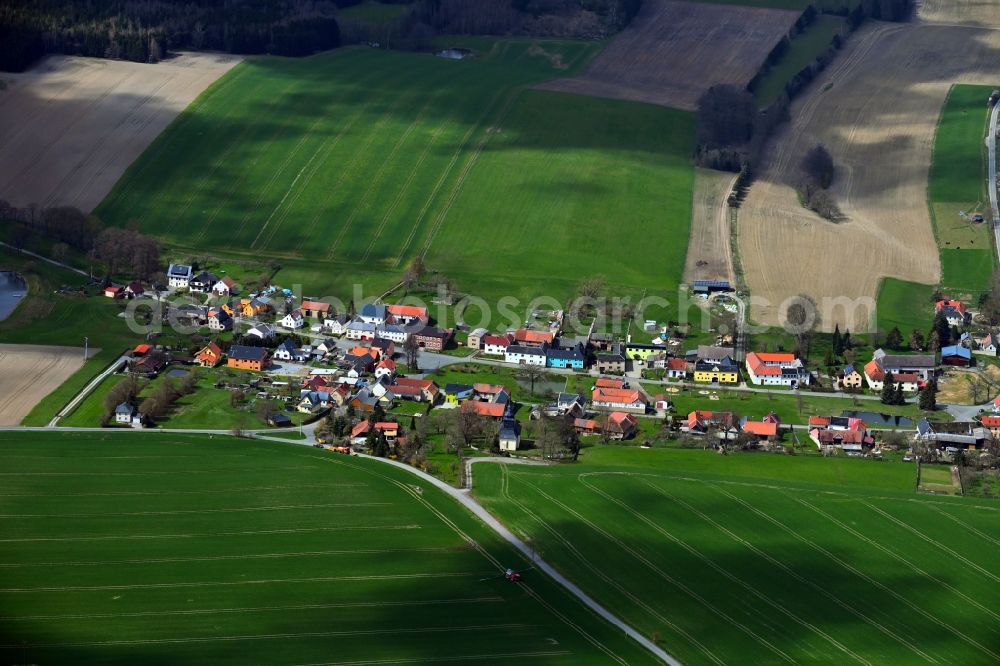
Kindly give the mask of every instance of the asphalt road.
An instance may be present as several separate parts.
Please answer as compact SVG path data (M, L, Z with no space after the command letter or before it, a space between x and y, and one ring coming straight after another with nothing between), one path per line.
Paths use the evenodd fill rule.
M995 104L991 110L989 126L989 133L986 139L989 157L988 162L988 178L987 189L989 193L993 215L993 227L995 238L995 246L1000 257L1000 207L998 207L996 153L998 118L1000 111L1000 104Z

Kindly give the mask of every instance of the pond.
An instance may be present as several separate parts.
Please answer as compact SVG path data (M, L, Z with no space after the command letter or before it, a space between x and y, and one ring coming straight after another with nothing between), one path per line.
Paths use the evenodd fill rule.
M9 316L27 293L27 285L21 276L15 272L5 271L0 271L0 322Z
M875 428L885 427L908 428L913 428L914 424L911 418L900 416L895 416L866 411L854 411L846 410L842 412L842 417L853 417L860 418L867 426Z

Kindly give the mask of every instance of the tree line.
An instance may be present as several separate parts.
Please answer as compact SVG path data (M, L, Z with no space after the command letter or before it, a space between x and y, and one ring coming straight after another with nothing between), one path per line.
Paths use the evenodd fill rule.
M340 46L340 33L336 15L337 4L328 0L205 0L195 3L178 0L115 0L97 3L80 0L26 0L16 3L0 3L0 70L23 71L45 52L128 60L138 62L157 62L173 49L217 50L230 53L299 56Z

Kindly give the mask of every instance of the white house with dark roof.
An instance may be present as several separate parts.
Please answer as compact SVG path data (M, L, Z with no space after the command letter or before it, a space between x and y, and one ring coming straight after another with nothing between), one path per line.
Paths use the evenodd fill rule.
M187 288L193 276L193 270L192 266L183 264L170 264L167 273L168 286L172 288Z

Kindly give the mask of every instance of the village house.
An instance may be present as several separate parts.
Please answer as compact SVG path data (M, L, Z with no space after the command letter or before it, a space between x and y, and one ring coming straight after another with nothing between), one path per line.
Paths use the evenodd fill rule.
M698 382L724 384L737 384L739 381L739 368L731 358L727 357L719 360L704 360L700 359L695 362L694 373L694 381Z
M634 436L638 428L638 420L633 414L620 411L614 411L607 415L606 427L606 431L610 439L615 440L623 440Z
M611 334L603 333L593 333L588 337L588 342L595 350L602 351L610 351L615 342L614 338Z
M573 425L576 432L581 435L590 435L599 434L601 431L601 425L599 421L595 419L576 418Z
M375 340L377 329L377 325L373 323L362 321L352 321L345 327L345 338L352 340Z
M461 403L459 408L466 413L472 413L495 420L501 420L509 414L512 406L508 403L492 403L469 399Z
M482 340L485 336L489 335L489 331L485 328L479 327L470 332L467 337L466 346L471 349L478 350L482 349Z
M335 353L338 347L335 339L327 338L315 345L315 350L325 355Z
M398 377L394 383L392 389L400 399L418 402L426 402L432 405L436 403L440 394L439 388L432 380L426 379L417 379L405 377Z
M396 374L396 364L392 359L384 358L377 363L374 372L376 379L380 379L383 377L389 377L390 379Z
M351 323L351 318L344 314L339 314L331 317L327 317L323 322L323 326L325 331L332 335L341 336L345 334L347 326Z
M810 384L811 376L797 355L788 353L749 352L746 357L746 366L749 380L756 385L775 385L793 387Z
M882 370L877 361L874 359L864 366L864 373L866 381L870 389L874 391L879 392L883 390L884 385L887 374ZM905 393L913 393L919 391L924 382L919 374L912 372L901 373L892 373L892 381L894 385L901 385L902 389Z
M117 300L123 298L125 295L123 287L114 285L109 285L103 289L103 296Z
M498 356L505 356L508 347L513 344L513 336L509 334L503 335L486 335L482 337L480 343L483 354Z
M809 437L821 451L825 448L839 448L848 453L861 453L866 448L873 448L874 440L869 434L866 425L862 419L856 417L812 416L808 419Z
M217 277L209 273L203 271L190 279L188 283L189 290L193 293L208 293L218 281Z
M166 361L161 353L152 353L133 360L131 366L131 371L148 379L152 379L158 376L161 371L166 367Z
M994 440L1000 440L1000 416L981 416L981 425L986 428L988 428Z
M261 323L253 326L246 332L246 336L253 337L263 340L269 340L275 337L276 332L273 326L265 323Z
M932 379L936 374L937 363L934 354L891 355L878 348L873 355L873 359L881 371L885 373L891 373L895 376L901 374L915 374L919 376L920 380L925 381Z
M740 429L744 433L755 437L758 442L767 441L773 441L777 440L780 426L780 418L773 412L771 412L759 421L754 421L746 417L741 420Z
M474 394L473 386L462 384L446 384L443 390L444 398L444 405L447 407L457 407L461 403L472 398Z
M967 325L971 320L971 315L966 309L965 305L961 301L950 299L943 299L936 302L935 307L936 312L942 314L949 325L961 328Z
M511 452L517 451L520 443L521 424L513 418L504 418L501 422L498 434L498 446L501 451Z
M684 359L678 358L668 358L666 362L666 376L671 379L685 379L687 375L688 362Z
M522 346L532 346L537 347L550 346L554 343L555 335L549 331L538 331L522 328L516 330L513 335L515 344Z
M218 297L226 297L238 294L238 288L234 280L228 276L224 276L215 283L212 288L212 293Z
M591 404L594 409L605 411L622 411L632 413L645 414L648 404L637 389L615 389L596 386L592 391Z
M127 298L139 298L145 295L145 289L140 282L134 281L125 286L123 290Z
M558 416L567 416L582 417L585 413L585 399L583 395L576 393L570 393L562 392L558 394L555 405Z
M594 386L600 388L623 389L627 388L627 382L623 379L600 377L595 380Z
M596 367L598 372L602 374L624 374L626 371L627 361L622 343L616 342L611 345L610 351L596 354Z
M369 304L363 305L358 313L358 319L362 322L376 326L386 323L388 316L387 308L383 305Z
M989 356L997 356L998 348L998 343L996 334L990 333L980 338L976 339L974 346L976 353Z
M429 351L441 351L445 349L453 334L453 329L444 329L432 326L427 326L411 334L418 346Z
M731 412L717 412L701 410L697 410L689 413L686 421L682 423L681 430L693 435L704 435L714 431L719 439L733 439L738 435L737 422L736 416Z
M408 305L390 304L385 309L388 316L395 322L406 326L410 326L419 323L427 323L429 319L428 313L426 307Z
M330 393L326 391L305 390L300 393L300 399L296 409L301 413L314 415L330 408L331 404L330 397Z
M313 318L326 317L330 312L330 304L322 302L310 300L303 300L300 305L299 308L305 316Z
M297 348L295 344L290 340L286 339L273 351L273 358L277 360L293 362L300 362L304 360L304 355L301 349Z
M376 432L382 434L390 445L394 445L400 434L400 428L398 423L394 422L375 422L374 427ZM368 420L363 420L353 427L351 434L352 442L358 446L366 444L368 434L371 429L371 425Z
M189 265L171 263L168 268L167 273L168 288L187 288L193 275L193 268Z
M386 323L376 327L376 337L397 343L402 344L406 342L409 336L407 329L403 325Z
M508 363L523 365L546 366L547 350L546 346L527 346L514 344L507 347L504 360Z
M232 317L221 308L210 308L208 312L208 327L214 331L227 331L233 329L234 323Z
M296 309L290 312L280 320L280 325L287 329L294 330L302 328L305 324L303 314L300 310Z
M391 409L395 396L393 392L382 392L380 395L374 391L372 387L365 386L360 389L351 399L348 404L357 411L363 413L369 413L374 411L376 406L380 406L384 409Z
M201 367L210 368L217 366L222 360L223 355L220 347L215 342L211 342L204 347L196 354L195 359L196 363Z
M256 371L261 371L271 366L271 360L267 349L260 347L234 345L228 350L227 367L238 369Z
M121 425L131 425L133 416L136 412L136 410L133 406L126 402L122 402L115 408L115 423Z
M581 345L577 344L571 348L551 348L547 350L546 359L546 363L547 367L567 369L583 369L586 361L586 356Z
M862 390L864 383L864 379L861 373L859 373L853 365L846 365L837 378L840 388L844 390Z
M663 353L664 349L663 345L640 343L629 341L625 343L625 351L627 356L631 359L645 361L656 354Z

